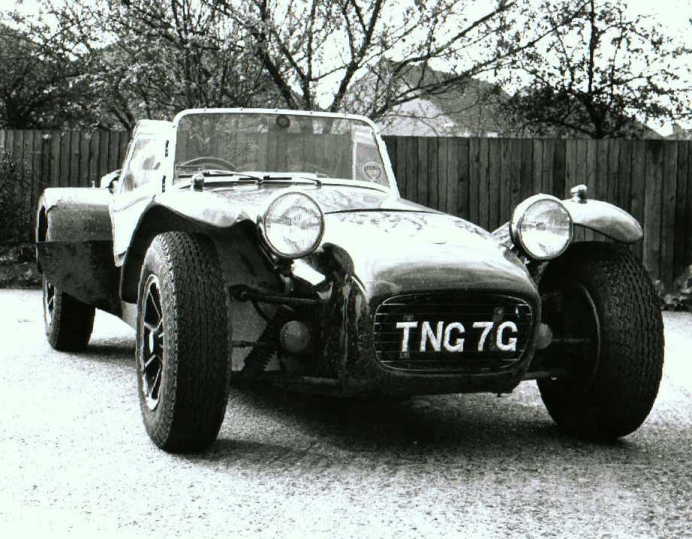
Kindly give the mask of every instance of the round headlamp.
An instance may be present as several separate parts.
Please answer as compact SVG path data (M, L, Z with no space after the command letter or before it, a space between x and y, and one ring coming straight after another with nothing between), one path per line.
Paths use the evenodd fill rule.
M265 240L270 249L278 256L286 258L296 258L304 256L315 250L321 240L324 230L324 218L321 208L313 198L303 192L288 192L278 196L271 201L261 219L261 229Z
M539 194L528 198L518 205L514 211L511 224L511 232L513 241L531 258L538 260L546 260L555 258L564 252L572 240L572 221L568 211L558 198L548 195Z

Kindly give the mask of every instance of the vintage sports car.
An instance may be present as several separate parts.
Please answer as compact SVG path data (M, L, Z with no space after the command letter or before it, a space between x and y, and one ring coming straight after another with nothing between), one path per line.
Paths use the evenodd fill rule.
M46 335L54 349L76 351L88 345L96 307L120 317L136 329L136 369L143 422L152 441L167 451L201 451L214 441L224 417L230 385L258 382L340 396L408 396L420 394L512 391L522 380L536 380L548 412L563 430L583 438L610 439L630 434L642 424L654 403L663 367L662 317L650 278L625 245L642 239L642 229L632 216L609 203L588 199L585 186L577 186L567 201L539 193L519 203L508 223L491 233L469 222L401 199L384 144L369 119L349 115L273 110L199 109L180 112L172 122L143 120L136 126L121 169L102 178L101 188L48 188L39 201L36 234L38 262L42 270ZM573 227L587 227L614 241L573 242Z

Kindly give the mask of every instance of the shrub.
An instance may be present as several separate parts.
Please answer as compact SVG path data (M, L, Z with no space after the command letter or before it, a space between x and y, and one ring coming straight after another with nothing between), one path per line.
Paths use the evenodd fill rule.
M0 148L0 244L10 244L31 241L31 229L33 217L33 208L28 207L29 196L32 186L31 179L26 170L26 164L22 161L14 158L12 154Z

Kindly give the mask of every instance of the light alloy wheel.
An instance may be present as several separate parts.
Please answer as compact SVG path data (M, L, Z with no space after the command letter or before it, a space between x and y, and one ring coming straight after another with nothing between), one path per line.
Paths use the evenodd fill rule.
M44 275L43 280L43 301L44 319L47 327L52 323L55 307L55 287Z
M145 295L142 313L139 319L141 326L139 333L140 337L139 347L140 369L142 381L141 388L145 402L150 411L158 407L162 383L163 369L165 358L165 339L163 321L163 311L161 301L160 285L157 277L153 274L148 276L144 286Z

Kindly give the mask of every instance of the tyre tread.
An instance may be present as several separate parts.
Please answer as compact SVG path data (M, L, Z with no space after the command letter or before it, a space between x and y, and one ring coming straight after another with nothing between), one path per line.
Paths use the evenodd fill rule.
M87 346L92 333L95 314L95 308L80 301L56 287L55 291L54 308L51 323L46 325L46 335L51 347L58 351L75 352L84 350Z
M223 278L214 245L208 238L180 232L167 232L156 237L146 258L141 280L152 265L151 257L159 257L161 264L162 308L172 330L166 329L166 348L169 352L172 398L161 399L159 406L163 406L154 421L145 422L150 435L156 444L169 452L187 452L203 450L215 440L224 417L228 392L228 382L226 302L222 286ZM143 403L142 408L146 419L147 411Z
M584 392L565 391L565 386L548 381L538 382L542 397L550 414L563 429L586 438L611 439L630 434L642 424L653 406L661 380L664 348L662 319L657 296L647 273L626 247L604 242L582 242L574 245L544 279L562 280L577 279L587 286L601 315L601 361L593 383Z

